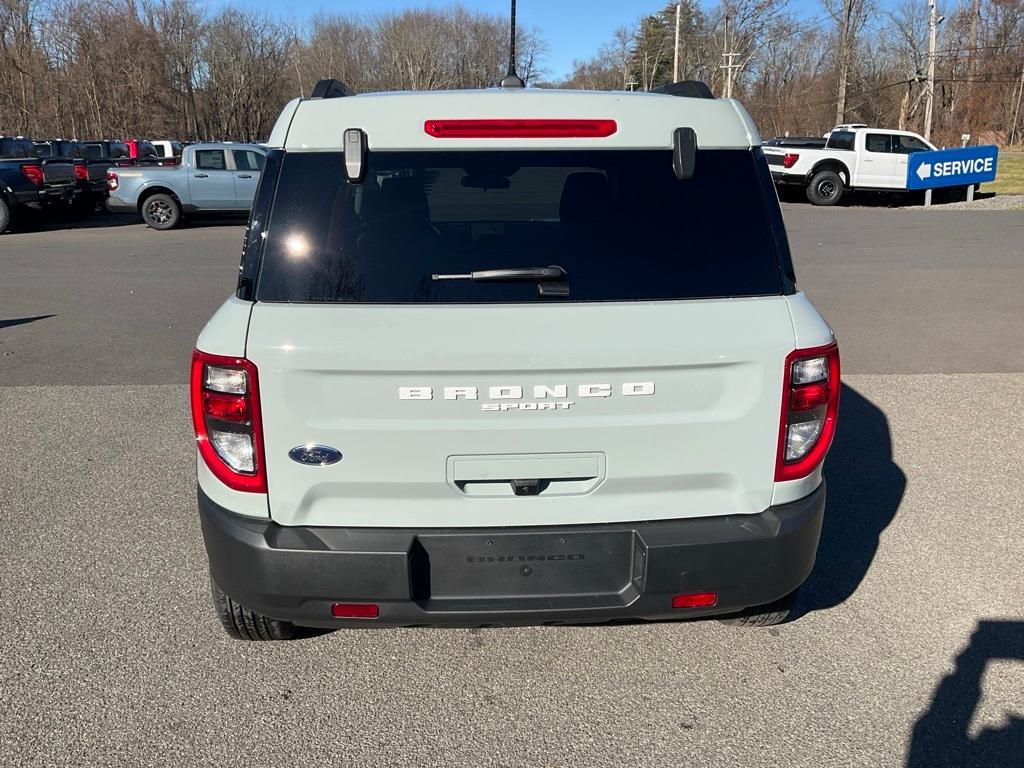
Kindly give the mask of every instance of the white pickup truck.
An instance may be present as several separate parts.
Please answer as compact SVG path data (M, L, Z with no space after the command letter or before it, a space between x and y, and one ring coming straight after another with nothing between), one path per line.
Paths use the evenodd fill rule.
M856 126L840 126L828 133L819 147L816 141L776 139L762 147L776 184L796 184L805 188L808 201L816 205L836 205L847 190L886 191L906 191L908 155L916 152L936 150L935 146L920 136L911 132Z

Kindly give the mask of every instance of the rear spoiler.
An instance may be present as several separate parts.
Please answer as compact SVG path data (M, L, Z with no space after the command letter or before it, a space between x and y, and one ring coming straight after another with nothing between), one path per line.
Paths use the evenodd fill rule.
M693 80L685 80L672 83L653 89L649 92L660 94L691 98L714 99L715 97L707 84L701 81Z

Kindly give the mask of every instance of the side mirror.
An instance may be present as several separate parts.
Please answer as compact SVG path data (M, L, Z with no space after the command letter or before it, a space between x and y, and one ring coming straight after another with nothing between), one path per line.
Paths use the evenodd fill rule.
M693 179L695 169L697 142L695 131L687 126L675 129L673 136L673 170L677 178L681 181Z
M344 163L347 179L352 183L361 183L365 173L367 146L366 134L360 129L353 128L345 130L343 140Z

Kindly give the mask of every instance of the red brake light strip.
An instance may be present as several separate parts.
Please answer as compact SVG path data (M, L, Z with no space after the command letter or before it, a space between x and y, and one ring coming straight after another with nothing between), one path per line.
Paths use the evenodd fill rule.
M600 138L609 136L617 132L617 124L615 120L607 119L437 119L425 121L424 129L427 134L437 138Z

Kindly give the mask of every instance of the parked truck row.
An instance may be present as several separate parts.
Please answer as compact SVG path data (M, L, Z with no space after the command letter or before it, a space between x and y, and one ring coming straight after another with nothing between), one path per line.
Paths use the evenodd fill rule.
M19 218L71 209L81 214L88 214L104 208L109 192L108 171L112 168L130 168L165 167L179 164L184 145L178 141L116 140L81 141L60 139L42 140L0 135L0 234L9 230Z

